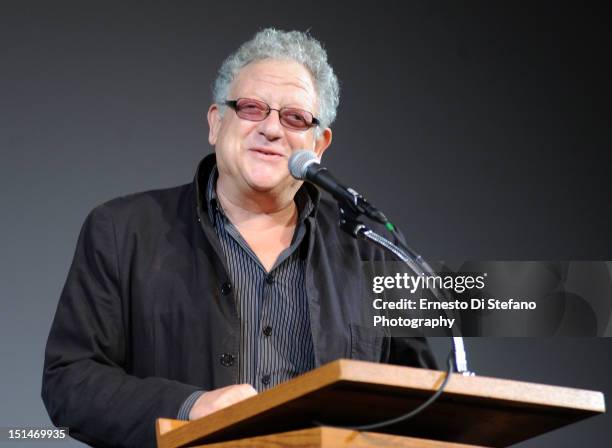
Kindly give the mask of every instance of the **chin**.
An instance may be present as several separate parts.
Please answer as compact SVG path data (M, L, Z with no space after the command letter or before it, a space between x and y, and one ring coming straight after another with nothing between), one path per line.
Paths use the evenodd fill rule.
M278 188L279 184L278 183L268 182L249 182L249 186L255 191L262 193L270 192Z
M247 182L255 191L267 191L275 189L283 184L287 183L287 178L288 172L281 173L270 170L257 170L254 172L250 172L246 177Z
M248 181L248 185L255 191L264 193L274 191L279 191L289 186L289 184L285 178L275 177L274 178L268 177L264 178L260 177L251 177Z

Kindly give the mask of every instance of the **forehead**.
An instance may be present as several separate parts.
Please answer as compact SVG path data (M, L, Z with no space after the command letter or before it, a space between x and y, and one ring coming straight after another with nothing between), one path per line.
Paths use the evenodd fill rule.
M246 97L264 100L272 106L285 106L292 105L313 108L317 105L316 92L311 74L304 66L294 61L265 59L260 61L253 62L247 65L240 70L231 85L230 92L231 98Z

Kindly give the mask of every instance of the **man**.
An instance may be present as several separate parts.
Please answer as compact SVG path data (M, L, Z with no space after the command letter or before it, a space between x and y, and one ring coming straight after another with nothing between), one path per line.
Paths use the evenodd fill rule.
M362 310L353 298L364 296L361 260L385 260L381 250L344 234L337 228L338 210L333 203L320 199L317 189L293 179L288 172L288 158L299 149L311 150L321 157L332 141L331 125L338 105L338 82L318 41L303 33L264 29L223 63L214 88L214 104L208 109L209 141L216 151L200 163L193 184L118 198L94 209L85 222L47 343L42 395L54 424L70 428L71 435L90 444L102 446L154 446L154 419L161 417L195 419L246 398L322 364L341 357L424 366L434 365L423 339L397 340L360 323Z

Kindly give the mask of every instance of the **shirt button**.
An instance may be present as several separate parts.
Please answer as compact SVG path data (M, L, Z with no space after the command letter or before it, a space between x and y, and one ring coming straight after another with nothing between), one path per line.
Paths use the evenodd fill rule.
M275 279L273 274L268 274L265 279L266 283L271 285L272 284L275 282Z
M221 285L221 294L223 295L227 295L231 292L232 288L232 286L230 282L226 282Z
M235 358L232 354L228 353L225 353L220 356L220 363L225 367L229 367L233 365L234 364Z
M266 336L270 336L272 333L272 327L270 326L266 326L263 330L263 334Z
M266 386L270 384L271 380L271 378L269 374L265 374L267 375L263 375L261 380L262 384L266 385Z

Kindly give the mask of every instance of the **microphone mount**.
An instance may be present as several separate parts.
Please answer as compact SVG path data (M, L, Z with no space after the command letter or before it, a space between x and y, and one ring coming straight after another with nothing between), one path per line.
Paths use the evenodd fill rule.
M403 245L405 250L384 237L368 228L363 222L359 221L359 214L351 209L347 210L340 203L340 216L339 225L342 230L357 239L362 239L373 243L397 256L410 270L418 275L434 275L433 269L429 265L423 258L412 251L407 245ZM466 376L474 376L475 374L468 369L467 358L463 338L460 334L452 335L453 350L456 372ZM445 294L434 287L431 290L437 300L443 303Z
M369 203L361 194L351 187L345 187L335 180L335 179L327 169L317 163L312 163L306 169L311 179L316 179L318 183L326 187L326 190L331 193L338 203L351 210L351 212L360 215L364 215L375 221L385 225L389 222L385 215L380 211Z

